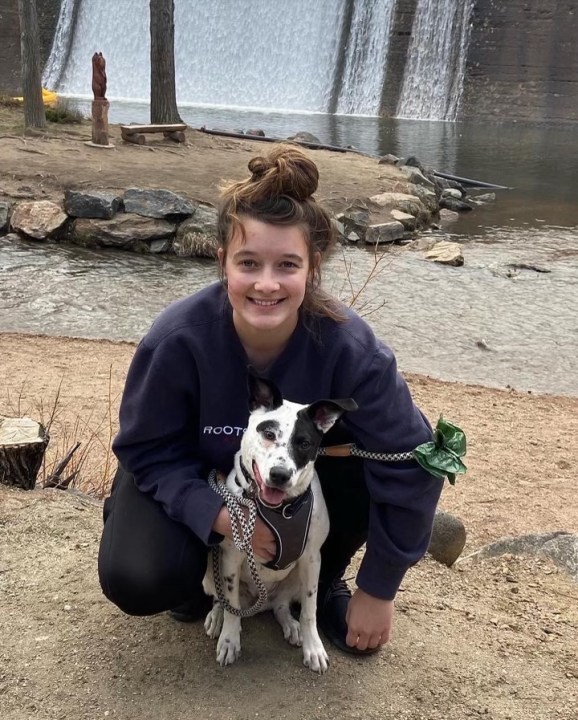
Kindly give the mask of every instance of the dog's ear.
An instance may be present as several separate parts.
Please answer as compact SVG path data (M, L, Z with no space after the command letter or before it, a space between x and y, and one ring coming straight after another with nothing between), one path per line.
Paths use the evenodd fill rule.
M345 411L353 411L358 408L357 403L351 398L338 400L321 400L309 405L306 409L307 414L311 419L314 424L322 433L326 433L339 419Z
M249 402L249 408L251 412L257 409L261 408L267 411L273 410L281 406L283 402L282 396L275 384L270 381L263 378L259 377L253 368L249 365L248 372Z

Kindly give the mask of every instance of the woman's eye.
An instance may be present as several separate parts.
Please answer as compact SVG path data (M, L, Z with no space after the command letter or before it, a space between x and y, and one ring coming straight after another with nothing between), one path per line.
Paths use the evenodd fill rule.
M271 441L275 441L276 438L274 433L271 431L264 431L263 435L266 440Z
M285 262L281 263L281 267L285 268L286 269L298 269L299 266L294 262L290 261L283 261Z
M239 264L243 267L249 267L251 268L256 266L256 264L254 260L242 260Z

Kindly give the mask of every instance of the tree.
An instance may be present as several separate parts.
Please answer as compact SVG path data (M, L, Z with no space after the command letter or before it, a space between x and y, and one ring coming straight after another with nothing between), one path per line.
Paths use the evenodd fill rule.
M182 122L177 108L176 97L174 51L174 0L150 0L151 69L151 108L150 113L151 123L158 124Z
M46 116L42 96L40 50L36 0L18 0L18 9L20 21L21 41L21 62L25 126L30 127L42 128L46 127Z

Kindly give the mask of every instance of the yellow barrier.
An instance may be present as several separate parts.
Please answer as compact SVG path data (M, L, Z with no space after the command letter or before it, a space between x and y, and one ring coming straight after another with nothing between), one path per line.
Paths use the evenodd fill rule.
M58 98L57 93L43 88L42 93L43 102L44 106L52 108L56 106ZM23 102L23 97L15 97L11 99L21 102Z

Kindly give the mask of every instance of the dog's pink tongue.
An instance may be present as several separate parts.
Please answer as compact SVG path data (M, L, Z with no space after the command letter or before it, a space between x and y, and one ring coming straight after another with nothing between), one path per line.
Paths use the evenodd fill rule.
M283 502L285 495L283 491L263 485L260 489L260 494L262 499L266 504L273 505L277 505Z

